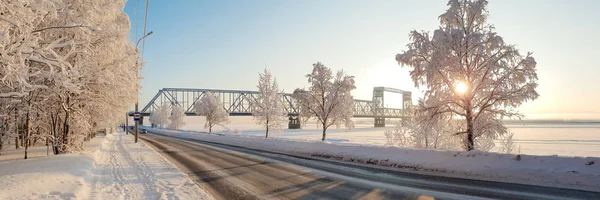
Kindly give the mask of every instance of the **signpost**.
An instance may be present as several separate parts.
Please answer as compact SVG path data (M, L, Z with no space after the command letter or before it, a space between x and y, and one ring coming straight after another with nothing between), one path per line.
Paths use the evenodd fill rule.
M135 143L139 142L138 141L139 135L139 124L141 116L141 114L138 110L138 105L136 102L135 107L134 119L135 123Z
M138 139L138 128L141 115L141 113L136 111L134 114L135 128L135 143L137 143Z
M141 113L139 112L135 112L134 115L134 121L140 121Z

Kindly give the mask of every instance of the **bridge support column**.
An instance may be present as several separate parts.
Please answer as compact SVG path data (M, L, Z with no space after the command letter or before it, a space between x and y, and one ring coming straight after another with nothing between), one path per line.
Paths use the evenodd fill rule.
M300 117L298 116L290 116L289 118L288 129L299 129L301 128Z
M374 121L374 127L385 127L385 118L375 118Z
M139 124L141 126L143 126L144 118L143 114L142 116L141 114Z

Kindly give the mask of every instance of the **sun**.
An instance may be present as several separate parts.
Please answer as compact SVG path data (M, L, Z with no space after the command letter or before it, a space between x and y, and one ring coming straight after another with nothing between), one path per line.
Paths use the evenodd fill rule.
M467 93L468 87L464 82L459 82L455 87L455 91L461 94L464 94L466 91Z

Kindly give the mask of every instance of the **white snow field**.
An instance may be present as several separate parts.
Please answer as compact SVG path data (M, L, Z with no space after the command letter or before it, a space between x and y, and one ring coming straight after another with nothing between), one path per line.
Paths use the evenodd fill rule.
M180 131L161 129L151 129L151 131L177 137L207 141L269 151L323 159L330 159L387 168L389 169L446 176L530 184L596 191L600 191L600 157L571 157L520 155L520 160L516 155L474 151L475 152L443 151L428 149L416 149L345 143L295 139L273 138L266 139L251 135L237 134L228 134L224 132L213 134L189 131Z
M587 156L600 157L600 125L574 125L564 124L554 125L550 124L536 125L517 125L511 124L507 126L511 132L514 132L514 141L517 153L532 155L543 155L576 156L586 157ZM383 146L386 142L386 138L384 134L384 128L373 128L373 119L363 118L355 118L354 121L356 128L351 130L346 130L343 126L338 129L334 126L330 127L327 132L327 137L330 142L375 145ZM213 131L218 132L237 132L242 135L264 137L264 128L253 122L252 117L238 116L233 116L229 117L231 123L224 126L218 126L213 127ZM284 123L284 129L281 134L271 130L269 137L301 140L320 141L322 130L318 129L315 121L309 121L305 128L293 130L287 129L287 119ZM203 132L208 130L204 128L204 117L195 117L185 117L185 125L180 129L184 130L197 131ZM393 122L387 120L387 128L393 128ZM499 150L500 144L499 144L492 151ZM225 130L226 127L231 130Z
M0 159L0 199L213 199L210 195L203 190L176 167L143 142L133 143L133 137L122 132L97 137L87 144L86 152L45 157L45 147L34 147L33 151L36 158L22 160L22 150L4 152ZM14 159L18 156L19 160Z

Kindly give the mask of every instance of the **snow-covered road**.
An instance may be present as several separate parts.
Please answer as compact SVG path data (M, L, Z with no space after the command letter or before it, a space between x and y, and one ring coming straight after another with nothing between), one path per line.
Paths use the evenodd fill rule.
M122 133L117 133L96 138L90 143L99 143L98 147L89 149L82 153L45 157L35 159L0 162L0 199L213 199L210 195L203 190L176 167L144 143L133 143L133 136Z
M600 193L547 187L488 181L483 181L414 174L350 164L341 162L297 156L232 145L174 136L164 137L166 135L153 133L142 138L155 147L160 152L175 162L195 180L205 187L218 199L365 199L433 199L485 199L489 198L496 199L598 199Z
M238 146L270 152L280 153L316 159L323 159L383 168L392 170L412 173L489 181L494 181L563 188L600 192L600 165L597 164L600 158L596 157L572 157L550 156L520 155L504 154L476 151L470 152L437 150L433 149L403 148L316 141L276 138L268 138L226 133L208 134L200 132L194 132L146 128L150 132L181 138L198 140L222 144Z

